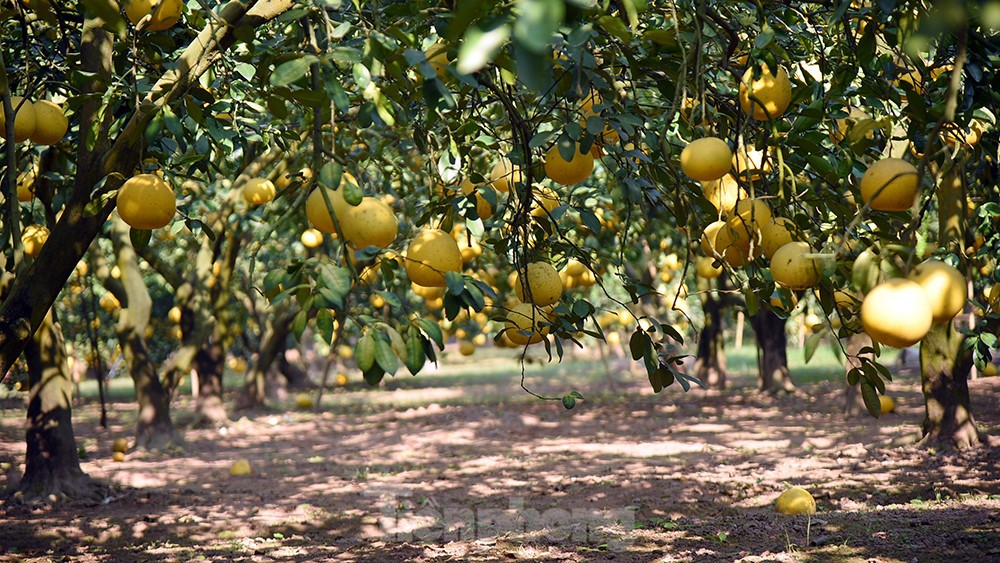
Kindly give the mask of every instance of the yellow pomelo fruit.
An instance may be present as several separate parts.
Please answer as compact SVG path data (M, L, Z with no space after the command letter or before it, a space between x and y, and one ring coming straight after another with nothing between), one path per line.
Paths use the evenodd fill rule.
M459 247L462 257L463 265L467 265L481 255L483 250L482 247L475 238L464 236L459 236L456 241Z
M108 292L102 295L99 301L100 307L107 312L112 312L120 308L120 303L116 297L112 293Z
M761 246L763 253L766 258L771 259L777 250L786 244L794 240L795 224L791 219L780 217L773 217L760 228L761 240Z
M357 181L351 174L344 172L342 176L339 188L335 190L320 187L314 190L308 197L306 203L306 212L308 220L313 227L325 233L335 233L334 216L340 223L350 205L344 198L343 192L345 185L349 182L357 187ZM328 210L324 196L324 191L329 198L333 215Z
M533 190L533 194L535 199L535 204L531 212L531 216L542 217L546 216L560 205L558 194L550 188L546 187L538 187Z
M698 257L698 258L695 264L695 269L697 276L707 279L713 279L718 277L722 274L723 270L722 268L715 265L715 259L707 256Z
M909 278L920 285L925 291L932 310L933 322L938 323L950 321L963 309L968 299L967 282L965 278L959 270L943 262L931 259L917 265L911 273Z
M597 114L592 108L596 105L601 105L603 102L601 95L598 91L591 89L590 93L580 102L580 110L586 118Z
M519 272L515 271L515 278L514 287L517 298L523 303L529 301L529 293L531 302L538 306L547 306L556 302L562 296L563 284L558 272L551 264L544 262L532 262L527 265L527 283L523 283Z
M750 232L759 233L764 225L766 225L772 218L772 214L768 205L764 200L756 199L744 199L739 201L732 211L727 216L727 223L729 227L742 234L746 234L748 240Z
M476 345L472 342L464 341L459 344L459 351L461 355L465 356L469 356L473 355L476 349Z
M579 276L583 274L587 269L585 265L581 262L574 258L572 258L567 261L565 268L565 270L569 276Z
M477 334L473 339L473 343L477 346L482 346L486 344L487 340L486 335L484 334Z
M181 0L127 0L125 7L126 14L133 25L137 25L141 19L152 12L153 16L143 29L145 31L163 31L170 28L178 22L181 16L182 4Z
M834 292L835 305L838 309L848 311L854 310L859 300L854 296L852 292L845 290L838 290Z
M265 178L252 178L245 183L242 190L242 196L251 206L259 206L267 203L273 200L276 194L276 187L271 181Z
M910 163L898 158L884 158L871 165L863 176L860 185L860 189L864 202L870 205L871 209L886 211L906 211L913 207L918 192L917 177L917 169Z
M742 229L738 230L732 228L727 224L719 229L716 235L715 246L728 264L735 268L741 267L752 261L760 255L759 232L755 236L756 240L753 245L753 252L751 252L751 242L750 235Z
M112 458L114 462L123 462L125 459L125 453L117 451L116 451L112 453Z
M795 515L814 514L816 511L816 502L812 495L804 489L799 487L792 487L781 494L775 502L775 510L780 513L784 514Z
M438 229L424 229L414 236L409 245L405 257L405 268L411 281L419 285L427 287L442 287L446 286L445 275L448 271L460 272L462 268L462 258L460 249L454 239L445 231Z
M252 469L249 460L245 459L239 459L230 466L229 473L234 476L246 476L252 474Z
M40 225L30 225L25 228L21 238L25 255L32 257L36 257L40 252L42 247L45 243L50 233L47 227Z
M755 181L760 179L763 174L770 171L771 167L766 150L750 150L745 147L740 147L734 152L733 163L733 169L734 173L745 178L750 181Z
M117 210L121 218L132 227L138 229L155 229L163 227L170 223L176 212L176 200L173 190L165 180L156 174L141 174L127 180L120 189L117 196Z
M708 225L704 230L701 239L701 249L706 256L713 256L716 251L721 254L724 249L719 247L717 242L718 234L722 228L726 226L725 220L718 220Z
M519 167L514 165L505 157L501 157L494 165L489 176L490 184L497 192L506 193L514 186L518 183L523 183L524 179L523 174Z
M740 186L735 178L731 174L727 174L718 179L702 183L702 189L704 197L710 202L724 215L729 213L736 205L738 201L748 198L747 192Z
M430 300L442 297L444 293L445 289L443 286L439 287L426 287L412 282L411 287L416 295L426 300Z
M505 315L508 319L505 323L505 328L510 329L503 334L513 343L520 346L540 342L549 331L549 326L541 326L549 320L542 309L534 306L529 303L520 303L511 308Z
M34 197L34 187L36 171L32 169L20 175L17 181L17 197L19 202L24 203L32 201Z
M345 373L338 373L335 379L336 386L345 386L349 383L349 379Z
M386 304L385 298L378 294L372 294L369 298L369 302L374 308L379 309L383 308Z
M574 147L574 155L571 161L566 161L561 155L557 146L553 146L546 154L544 168L547 177L558 184L569 185L578 183L588 178L593 171L595 160L590 153L581 153L578 143Z
M36 123L34 130L30 136L31 141L40 145L51 145L59 142L65 135L69 126L69 122L60 106L47 100L34 101L35 119Z
M805 289L817 286L823 273L823 267L817 259L806 256L813 252L808 243L804 242L788 242L777 250L772 257L770 266L772 275L776 284L789 289Z
M398 223L392 208L379 199L372 197L364 197L358 206L348 207L343 217L342 229L346 239L359 249L374 246L381 248L385 248L395 240L398 232Z
M744 112L751 115L754 119L762 121L778 118L785 112L791 101L791 86L789 77L785 68L779 65L777 73L773 74L766 63L762 63L759 76L755 79L753 67L748 68L741 79L739 89L739 101Z
M168 319L171 323L178 324L181 322L182 316L182 312L180 308L175 306L169 310L167 315Z
M883 414L893 413L896 407L895 400L891 397L883 395L879 396L880 406L880 413Z
M926 292L917 282L901 278L894 278L877 285L866 295L861 308L861 319L865 332L876 341L887 346L902 348L912 346L921 340L931 328L933 317L931 306Z
M448 46L442 43L435 43L425 51L425 55L428 61L434 69L440 79L444 79L447 75L447 66L451 64L448 54Z
M316 248L322 245L323 241L323 233L317 229L313 228L306 229L301 235L300 239L303 245L307 248Z
M128 451L128 441L124 438L116 438L112 444L112 452L116 452L125 453Z
M34 104L19 96L11 96L11 103L15 114L14 125L14 138L15 142L21 142L30 138L36 127L36 110ZM6 126L6 119L2 104L0 104L0 136L3 136Z
M681 168L685 174L695 180L706 182L719 179L728 173L732 166L733 155L727 143L722 139L715 137L705 137L691 142L683 150L680 156Z
M306 393L298 393L295 398L295 404L298 409L304 410L313 408L314 402L312 396Z
M486 220L493 216L494 210L490 204L471 180L467 178L460 183L460 191L465 195L475 193L476 205L476 210L478 215L482 220Z
M987 363L982 372L982 375L986 377L993 377L1000 373L1000 369L998 369L997 365L992 363Z

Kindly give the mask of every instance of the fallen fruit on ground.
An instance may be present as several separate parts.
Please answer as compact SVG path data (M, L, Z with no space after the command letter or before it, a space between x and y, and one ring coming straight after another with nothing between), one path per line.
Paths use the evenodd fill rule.
M116 438L112 444L112 452L119 452L124 453L128 451L128 441L124 438Z
M883 395L879 396L880 406L880 410L881 414L886 414L895 412L895 402L893 398L888 396Z
M800 487L791 487L780 495L775 502L775 510L780 513L784 514L795 515L814 514L816 511L816 502L812 495L806 490Z
M230 475L239 476L246 476L252 474L252 469L249 460L245 459L239 459L232 464L229 469Z
M298 393L295 398L295 404L298 409L306 410L314 407L314 401L312 396L307 393Z

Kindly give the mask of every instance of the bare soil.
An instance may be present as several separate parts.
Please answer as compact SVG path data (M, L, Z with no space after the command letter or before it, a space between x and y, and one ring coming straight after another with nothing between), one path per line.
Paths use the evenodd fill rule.
M899 409L881 419L843 417L843 390L829 382L805 386L794 396L770 398L744 387L722 393L666 391L654 396L638 377L603 395L597 382L586 389L587 399L568 412L559 403L528 399L513 380L501 388L514 401L489 398L449 404L461 382L444 379L442 386L373 391L339 389L320 413L291 410L232 413L238 419L222 429L187 430L184 451L165 453L132 452L121 464L111 461L111 441L130 432L132 404L112 403L109 429L98 428L93 404L77 408L76 434L89 451L83 470L110 484L107 499L96 507L63 502L50 506L5 501L0 507L0 560L183 561L198 559L225 561L756 561L977 562L1000 561L1000 452L989 445L969 453L941 453L909 446L924 412L915 381L891 384ZM0 417L0 488L15 485L23 460L23 406L7 404ZM1000 377L971 381L975 415L985 433L996 435L1000 422ZM800 485L814 493L820 510L813 517L776 515L771 505L791 485ZM243 457L254 467L251 476L231 476L229 466ZM386 399L352 404L353 395ZM182 419L190 404L181 400L176 407Z

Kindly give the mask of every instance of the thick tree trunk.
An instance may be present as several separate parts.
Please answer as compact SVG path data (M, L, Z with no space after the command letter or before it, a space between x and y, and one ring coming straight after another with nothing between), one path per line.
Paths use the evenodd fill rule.
M972 365L972 349L963 350L962 345L965 337L950 323L935 324L921 343L920 352L922 383L926 414L922 425L923 443L941 449L970 449L980 446L980 438L970 406L968 378Z
M291 324L294 317L279 313L277 317L270 317L265 322L260 341L260 347L256 359L246 375L244 390L244 406L249 407L264 406L266 398L266 376L271 367L280 356L283 360L287 339L291 330Z
M697 357L694 369L695 376L703 382L709 389L726 389L726 360L724 350L724 334L722 322L722 302L712 293L707 293L703 303L704 317L704 325L700 332L698 344Z
M97 500L102 497L102 487L83 472L80 467L71 418L73 384L67 362L62 334L50 312L25 350L29 369L29 401L27 414L28 426L26 433L27 449L25 471L17 492L26 498Z
M225 352L220 342L215 342L204 347L198 351L195 357L195 364L198 375L198 387L199 393L196 405L196 411L197 425L206 426L218 425L228 421L228 416L223 400L223 373Z
M316 387L315 383L311 380L306 370L300 365L289 360L287 356L287 345L278 356L278 368L281 374L285 377L288 389L300 390L311 389Z
M125 307L120 313L116 330L135 388L138 407L135 448L162 449L174 444L176 437L170 414L170 397L159 380L145 341L145 333L151 313L152 301L138 265L138 259L130 240L128 227L119 217L113 221L112 239L121 273L121 285L125 295L118 298Z
M787 358L787 338L785 330L786 321L768 309L760 309L759 313L751 317L751 324L755 332L758 348L758 363L761 391L774 395L781 393L794 393L795 387L789 372Z

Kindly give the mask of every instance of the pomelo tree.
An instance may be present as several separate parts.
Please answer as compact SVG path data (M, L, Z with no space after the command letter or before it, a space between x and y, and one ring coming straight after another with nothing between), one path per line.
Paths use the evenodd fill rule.
M877 290L884 279L906 277L930 256L951 264L976 290L960 306L982 308L974 330L958 333L951 317L930 315L921 341L927 440L967 448L977 442L965 384L970 366L989 357L998 317L982 293L994 273L978 263L995 250L996 133L995 127L993 14L984 5L846 2L823 5L570 1L358 3L269 0L206 7L165 2L147 12L98 0L79 4L18 3L2 25L5 39L0 64L4 119L5 267L9 281L0 310L0 371L6 371L32 341L50 351L49 366L63 355L51 307L113 212L132 225L128 242L176 292L183 336L172 373L198 367L203 415L221 419L221 372L233 338L232 283L235 271L278 311L272 319L300 338L309 328L328 345L350 340L358 368L372 385L404 368L415 373L435 358L448 329L476 330L517 346L542 345L551 354L604 337L600 314L612 310L629 329L628 352L645 367L652 389L699 383L679 367L691 343L674 326L688 315L679 302L700 293L726 308L739 301L751 318L786 317L792 300L812 299L843 322L825 333L844 338L864 330L886 345L909 344L890 325L896 295ZM68 379L37 368L31 382L28 491L80 493L60 483L80 477L69 420ZM47 175L46 241L21 226L41 221L34 207L18 208L17 179L45 158L61 158L61 173ZM28 141L44 108L29 118L24 99L65 100L69 131L50 147ZM860 366L848 374L874 415L889 374L874 345L855 354ZM328 237L314 254L280 253L267 238L305 230L306 223ZM668 284L652 274L653 250L671 247L687 279ZM704 286L681 290L697 270L707 279L722 268L732 289L724 302ZM187 254L164 260L153 227L189 239ZM942 292L913 281L928 307ZM837 304L836 291L852 291L856 304ZM580 396L570 391L554 399L571 408ZM258 375L247 386L259 401ZM709 340L705 357L719 357Z

